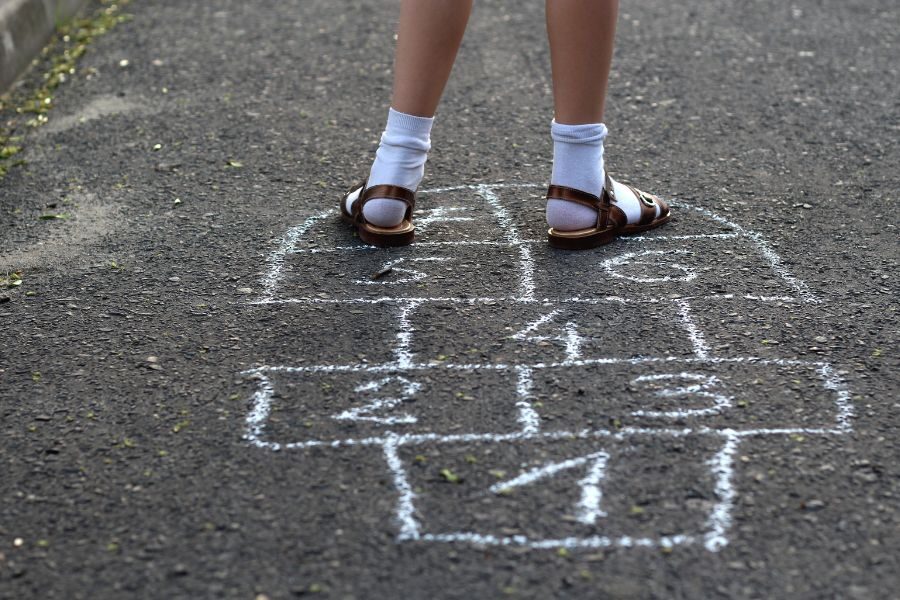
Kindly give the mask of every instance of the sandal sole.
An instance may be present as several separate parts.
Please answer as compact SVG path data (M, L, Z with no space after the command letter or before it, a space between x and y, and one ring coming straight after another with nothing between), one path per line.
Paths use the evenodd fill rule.
M550 246L558 249L569 250L584 250L594 248L611 243L617 236L617 232L613 228L602 231L598 231L591 234L575 236L566 236L553 233L552 229L548 230L548 242Z
M630 235L645 232L661 226L668 222L671 218L671 212L664 217L658 219L646 225L628 225L621 231L621 235Z

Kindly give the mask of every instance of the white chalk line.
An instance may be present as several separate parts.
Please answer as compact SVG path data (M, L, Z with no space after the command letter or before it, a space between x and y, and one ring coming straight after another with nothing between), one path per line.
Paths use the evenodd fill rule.
M537 362L528 364L486 363L454 363L438 361L424 363L404 362L403 368L398 368L398 362L374 364L367 363L338 365L332 364L297 366L280 365L272 366L264 365L244 372L250 374L257 372L305 373L368 372L375 373L397 371L440 370L483 371L506 371L521 367L532 369L553 369L557 368L623 364L638 365L655 363L714 364L745 363L762 366L797 366L821 368L826 362L795 359L768 358L754 357L708 357L704 358L669 356L659 357L640 356L627 358L610 357L584 358L572 361Z
M393 437L388 437L383 446L384 455L387 465L393 476L394 485L398 493L397 510L397 519L400 525L398 540L414 540L419 539L419 525L414 516L415 512L414 503L415 495L407 479L405 470L397 451L398 445Z
M270 256L267 262L268 270L261 280L263 289L261 302L268 301L273 299L280 280L286 254L290 253L295 249L297 241L315 224L319 221L335 214L335 210L327 210L323 212L308 218L300 225L289 228L276 249Z
M274 393L274 388L269 378L259 371L254 371L253 376L257 381L257 388L251 399L251 408L245 420L246 428L244 439L253 445L258 447L277 451L281 448L281 444L269 442L263 439L265 429L271 409L271 404Z
M397 344L394 349L395 363L398 369L409 369L414 365L413 360L413 354L411 350L411 346L414 329L411 322L411 314L422 304L419 302L411 301L401 305L398 317L399 328L396 336Z
M421 433L397 434L391 431L383 435L360 438L344 438L328 440L309 440L293 442L270 442L247 435L245 439L255 446L275 451L320 448L336 448L379 446L394 438L399 446L412 446L430 444L450 445L464 443L488 443L492 444L525 441L543 441L609 439L620 441L638 437L673 438L694 436L745 437L788 436L798 435L809 436L843 435L849 433L841 426L829 427L803 427L735 429L728 427L720 429L704 426L679 429L640 427L624 427L612 430L596 429L586 429L578 431L562 430L545 430L535 433L525 433L518 431L507 433L477 433L455 434Z
M516 366L517 376L516 390L517 396L516 406L518 410L518 421L521 426L522 433L527 434L533 434L538 432L540 428L540 418L538 414L535 410L531 401L531 393L533 382L532 376L533 370L526 366Z
M573 364L581 359L581 349L585 339L577 333L577 326L575 322L570 321L565 324L566 337L565 338L565 351L566 357L565 362Z
M675 206L696 211L711 219L723 224L752 241L769 263L773 271L787 283L796 290L799 296L807 302L814 303L821 302L811 291L805 282L795 277L782 263L780 256L774 252L765 239L759 233L745 228L707 209L680 202L674 202Z
M609 516L602 508L603 494L601 484L606 475L606 467L610 456L605 452L598 452L590 464L588 472L584 478L578 482L581 489L581 496L576 513L576 520L582 524L591 525L596 524L597 519Z
M697 326L693 319L691 312L691 306L688 300L682 299L675 299L673 302L677 308L677 311L680 318L680 323L687 334L693 348L695 356L701 359L705 359L709 357L710 349L701 330Z
M518 297L523 301L527 302L534 301L535 287L534 278L534 263L530 249L527 245L523 244L516 228L513 224L511 217L500 201L499 197L490 186L483 185L476 188L477 193L492 207L503 234L509 244L517 247L520 256L519 265L520 270L519 291Z
M543 245L547 244L546 240L534 239L522 239L516 242L491 240L419 240L414 243L415 247L474 246L516 247L520 244L535 245ZM626 236L620 237L621 241L630 243L641 242L656 242L707 239L731 239L741 237L736 233L728 233L726 234L690 234L682 235ZM296 248L289 253L293 254L310 254L344 252L378 252L384 250L376 246L358 244L350 246L336 246L328 248ZM475 220L472 218L450 218L449 220ZM417 231L420 226L420 222L416 221Z
M844 381L835 372L833 367L828 363L821 363L818 371L824 381L824 387L836 394L837 417L838 427L843 433L848 433L852 431L852 425L851 421L855 415L855 411L851 396L851 392Z
M708 463L716 479L715 484L715 493L719 501L713 508L707 523L708 532L704 536L704 545L710 552L716 552L728 545L727 533L731 526L733 505L736 493L733 483L734 465L734 457L737 451L741 437L736 435L728 435L725 439L725 443L720 452L715 455Z
M655 302L669 302L674 299L689 300L724 300L743 299L762 302L793 303L805 302L800 298L789 296L762 296L750 294L743 295L727 294L713 294L709 295L690 295L677 297L667 296L651 296L637 295L630 298L616 297L569 297L533 299L526 299L519 297L404 297L384 296L375 298L365 297L337 298L302 297L278 299L263 299L250 302L251 305L310 304L376 304L415 301L426 303L491 304L508 303L512 304L531 303L561 303L602 304L614 302L625 304L643 304Z
M457 532L441 534L422 534L419 539L426 542L465 543L487 546L520 546L535 549L555 549L560 548L573 549L594 549L616 547L628 548L639 547L657 547L670 548L675 546L692 544L696 539L692 536L684 535L664 536L657 538L623 536L617 537L598 536L561 538L557 539L532 539L522 535L506 536L502 537L468 532Z

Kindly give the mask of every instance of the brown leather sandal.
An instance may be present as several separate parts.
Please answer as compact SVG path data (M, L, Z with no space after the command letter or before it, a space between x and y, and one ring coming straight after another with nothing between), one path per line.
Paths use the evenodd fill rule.
M612 180L607 173L606 180L601 197L568 187L552 185L548 188L547 198L559 199L579 203L598 211L598 221L594 228L571 231L560 231L550 228L548 232L548 240L551 246L566 249L588 249L611 242L617 235L629 235L650 230L662 225L670 220L671 212L668 203L658 197L642 191L630 185L625 184L640 202L641 214L638 223L628 224L626 214L616 205L615 190ZM659 217L656 213L657 204L660 208Z
M391 185L376 185L366 189L366 182L363 181L342 197L340 203L340 213L343 220L355 228L361 240L368 244L378 246L400 246L412 244L414 237L414 227L412 223L412 214L415 204L415 192L403 187ZM398 226L387 228L379 227L367 222L364 217L362 211L364 204L373 198L387 198L399 200L407 204L407 208L403 220ZM351 213L346 210L346 201L355 195L351 205Z
M613 188L607 175L607 182L600 197L577 189L555 185L550 185L547 193L547 198L559 199L584 205L597 211L597 221L595 227L571 231L559 231L553 228L548 229L548 242L552 247L571 250L588 249L606 244L612 241L620 234L627 223L627 217L621 209L613 204L615 198L606 191Z

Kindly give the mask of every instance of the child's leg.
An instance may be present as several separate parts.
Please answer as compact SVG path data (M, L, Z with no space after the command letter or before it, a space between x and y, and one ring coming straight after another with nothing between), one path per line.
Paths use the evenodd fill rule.
M392 107L367 183L368 187L381 184L396 185L415 191L423 176L427 152L430 148L430 132L434 114L451 71L472 8L472 0L402 0L396 52ZM363 206L363 214L368 222L381 227L392 227L400 224L407 206L401 201L375 197Z
M607 85L613 53L618 0L546 0L546 11L548 38L550 43L555 114L555 120L560 124L575 125L602 122Z
M392 107L397 111L421 117L433 117L448 79L471 12L472 0L402 0L395 61Z
M599 196L604 186L603 143L607 133L603 120L605 98L613 53L618 0L546 0L548 38L550 43L555 112L551 133L554 140L554 159L551 183L580 190ZM593 227L598 219L594 209L573 202L550 198L547 207L547 219L550 226L558 231L569 231ZM639 220L641 215L640 201L628 187L617 184L615 191L618 206L627 214L629 224Z

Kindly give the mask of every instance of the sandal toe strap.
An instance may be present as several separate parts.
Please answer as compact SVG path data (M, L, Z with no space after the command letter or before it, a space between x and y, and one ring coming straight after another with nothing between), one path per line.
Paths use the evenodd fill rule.
M628 187L639 201L641 211L641 215L637 225L641 226L648 225L658 218L662 218L668 215L669 211L668 204L656 196L645 192L628 184ZM657 218L657 206L659 206L659 214Z

